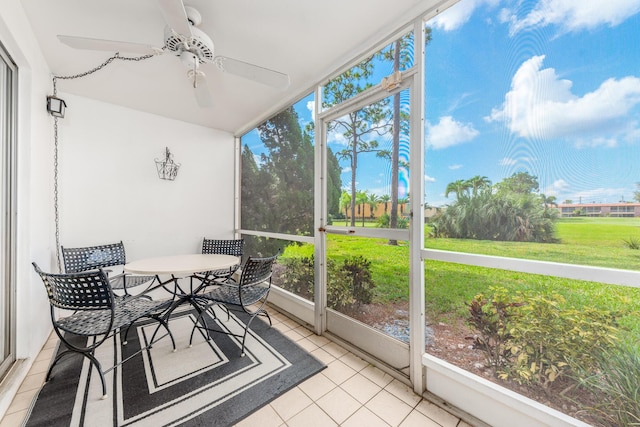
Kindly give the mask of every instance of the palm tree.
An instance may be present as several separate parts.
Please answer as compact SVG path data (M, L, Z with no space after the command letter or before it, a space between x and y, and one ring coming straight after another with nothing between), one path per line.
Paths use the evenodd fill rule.
M378 196L374 193L367 193L367 202L365 202L369 205L370 211L370 217L371 219L375 219L375 211L380 200L380 197Z
M387 214L388 212L388 203L389 203L391 199L390 195L386 194L379 197L379 202L384 203L384 213Z
M542 194L540 195L543 202L545 208L549 206L553 206L557 207L558 206L556 200L557 200L556 196L548 196L548 197L544 194Z
M469 187L469 180L464 180L460 179L455 181L448 184L445 190L445 198L451 193L455 193L458 200L468 191Z
M399 198L398 200L399 208L400 206L401 215L404 214L404 208L407 203L409 203L409 197L404 197L406 198Z
M469 188L471 188L473 198L477 195L479 190L487 188L491 186L491 181L485 176L481 176L477 175L466 181Z
M364 211L364 206L367 202L368 198L367 192L365 191L357 191L356 194L355 204L358 205L358 208L360 212L360 207L361 205L362 219L362 225L364 228L364 222L365 218ZM352 223L353 225L353 221L352 219Z

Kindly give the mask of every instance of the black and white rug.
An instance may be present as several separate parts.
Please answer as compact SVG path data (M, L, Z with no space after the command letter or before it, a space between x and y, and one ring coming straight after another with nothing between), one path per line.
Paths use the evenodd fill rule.
M246 340L246 355L240 358L240 343L237 338L216 333L209 342L198 330L192 347L188 346L189 337L196 318L191 310L172 315L170 325L178 350L173 353L170 340L167 336L153 345L152 349L144 351L105 375L109 397L103 401L99 376L92 367L93 375L88 375L89 363L80 355L66 356L54 367L52 379L44 385L32 407L25 426L215 426L228 426L234 424L296 385L323 369L324 365L264 321L255 319ZM158 323L145 323L130 331L128 344L122 347L119 335L104 344L95 352L105 369L140 349L140 342L147 343ZM230 320L220 311L217 321L220 327L235 331L241 330L245 316L231 314Z

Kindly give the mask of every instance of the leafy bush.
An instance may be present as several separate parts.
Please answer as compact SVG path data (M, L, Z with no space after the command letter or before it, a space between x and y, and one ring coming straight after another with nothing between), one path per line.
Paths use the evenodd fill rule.
M507 343L511 336L509 332L510 319L514 314L514 308L523 303L515 301L510 301L511 297L507 293L506 289L502 288L490 287L492 294L489 298L482 294L476 295L469 305L469 322L479 333L473 337L473 347L484 352L487 366L495 369L506 365L511 355L510 351L507 347Z
M313 257L303 257L281 258L280 262L285 268L281 274L279 284L282 288L313 301L314 293L314 258Z
M389 214L385 212L381 215L378 218L376 222L376 226L380 228L388 228L390 223L390 218Z
M605 426L640 426L640 365L640 350L636 347L625 345L613 349L596 353L594 357L597 367L595 374L586 367L581 366L575 378L583 387L597 396L602 396L593 407L588 408L589 413L593 415Z
M327 259L327 275L328 279L327 296L327 303L330 308L343 309L358 304L367 304L371 302L375 285L372 279L371 268L371 262L360 256L354 256L346 258L341 264L331 259ZM314 277L314 257L300 257L282 258L281 263L286 267L280 275L280 287L313 301Z
M500 379L511 379L522 384L537 384L547 389L558 379L569 374L578 367L592 371L597 365L594 354L611 349L617 342L617 330L615 317L611 312L590 307L584 307L580 310L563 307L564 299L558 294L520 294L510 295L505 288L496 287L489 290L493 293L487 297L482 294L477 295L469 305L469 323L474 326L478 333L474 340L474 347L484 351L488 366L496 368L496 373Z
M388 213L383 213L376 221L376 227L381 228L390 228L390 217ZM409 219L405 217L399 216L398 215L396 227L398 229L407 229L409 226Z
M353 295L353 290L351 284L350 276L349 272L341 268L337 268L334 260L328 259L327 262L327 281L327 303L328 307L339 310L342 310L355 304L355 299Z
M556 210L545 208L537 194L510 194L494 193L489 189L479 192L472 197L463 195L433 219L434 236L467 239L548 243L557 241L554 235L555 229L555 221L558 215Z
M360 256L356 256L345 259L341 270L342 270L348 273L348 278L351 283L352 295L354 300L359 303L367 304L371 303L373 295L373 290L375 285L372 279L371 268L371 262Z
M512 377L515 381L528 384L535 383L547 388L555 381L577 366L595 368L594 353L608 349L615 345L617 340L616 333L615 318L610 312L590 307L584 307L580 310L562 307L564 300L559 294L550 295L531 295L526 298L526 303L519 308L519 315L515 317L510 332L509 348L513 356L512 364L499 374L501 378Z

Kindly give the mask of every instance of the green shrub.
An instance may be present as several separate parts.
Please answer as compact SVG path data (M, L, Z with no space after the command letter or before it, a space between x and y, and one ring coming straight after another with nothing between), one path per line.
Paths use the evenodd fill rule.
M580 310L564 307L565 299L558 294L520 294L510 295L505 288L490 288L492 294L486 297L482 294L477 295L469 305L469 323L476 329L478 334L474 340L474 347L483 351L487 360L487 365L496 368L496 375L502 379L511 379L522 384L537 384L547 389L560 378L569 374L578 367L588 370L594 370L597 365L594 355L616 346L618 330L616 326L615 317L611 312L590 307L584 307Z
M298 295L313 301L314 277L314 258L313 257L303 257L283 258L279 261L285 268L280 277L280 281L279 286Z
M399 217L397 220L397 228L400 229L408 229L409 227L409 219L406 217Z
M342 309L359 304L367 304L372 301L375 284L372 279L371 262L360 256L347 257L342 263L337 263L331 259L327 259L327 275L328 279L327 296L327 303L329 307L336 309ZM314 257L300 257L282 258L281 263L285 268L280 277L279 286L300 296L313 300L314 294Z
M376 225L376 226L380 228L388 228L390 223L390 217L388 213L384 213L377 218Z
M514 314L514 307L521 305L522 301L514 301L505 288L490 287L491 296L487 297L483 294L477 294L468 305L469 309L468 322L476 329L477 333L474 337L473 346L485 353L486 365L493 368L500 368L506 365L511 355L510 350L506 347L509 339L510 319Z
M328 307L338 310L343 310L354 305L355 301L353 294L349 272L341 268L337 268L334 260L328 258L327 263L327 281L327 303Z
M640 239L637 238L632 236L627 239L621 239L623 240L625 244L629 249L638 250L640 249Z
M372 279L371 266L371 262L360 256L355 256L345 259L341 269L348 273L347 278L351 283L352 295L355 302L366 304L372 303L373 291L375 285Z
M570 372L576 366L595 368L594 353L608 349L615 345L617 340L617 329L614 316L610 312L590 307L584 307L579 310L571 308L563 308L564 298L557 294L546 295L538 294L525 297L525 304L518 309L519 315L513 319L510 331L509 348L513 356L511 364L498 375L502 378L512 377L517 382L528 384L536 383L546 388L550 387L554 381Z
M595 395L600 397L594 406L587 408L588 412L595 417L604 426L640 426L640 350L636 347L624 345L616 348L596 353L594 357L597 366L594 374L590 367L581 366L576 371L575 379L586 389Z

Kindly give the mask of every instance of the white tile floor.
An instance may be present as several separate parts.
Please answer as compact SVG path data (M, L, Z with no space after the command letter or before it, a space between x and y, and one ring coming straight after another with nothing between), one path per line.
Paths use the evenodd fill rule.
M316 335L280 313L270 311L271 316L275 327L327 365L326 369L302 383L238 423L238 427L256 426L270 427L357 426L375 427L379 426L466 427L470 425L417 395L409 387L327 339ZM45 375L58 338L53 334L42 350L4 417L0 422L0 427L16 427L21 425L33 398L43 383Z

